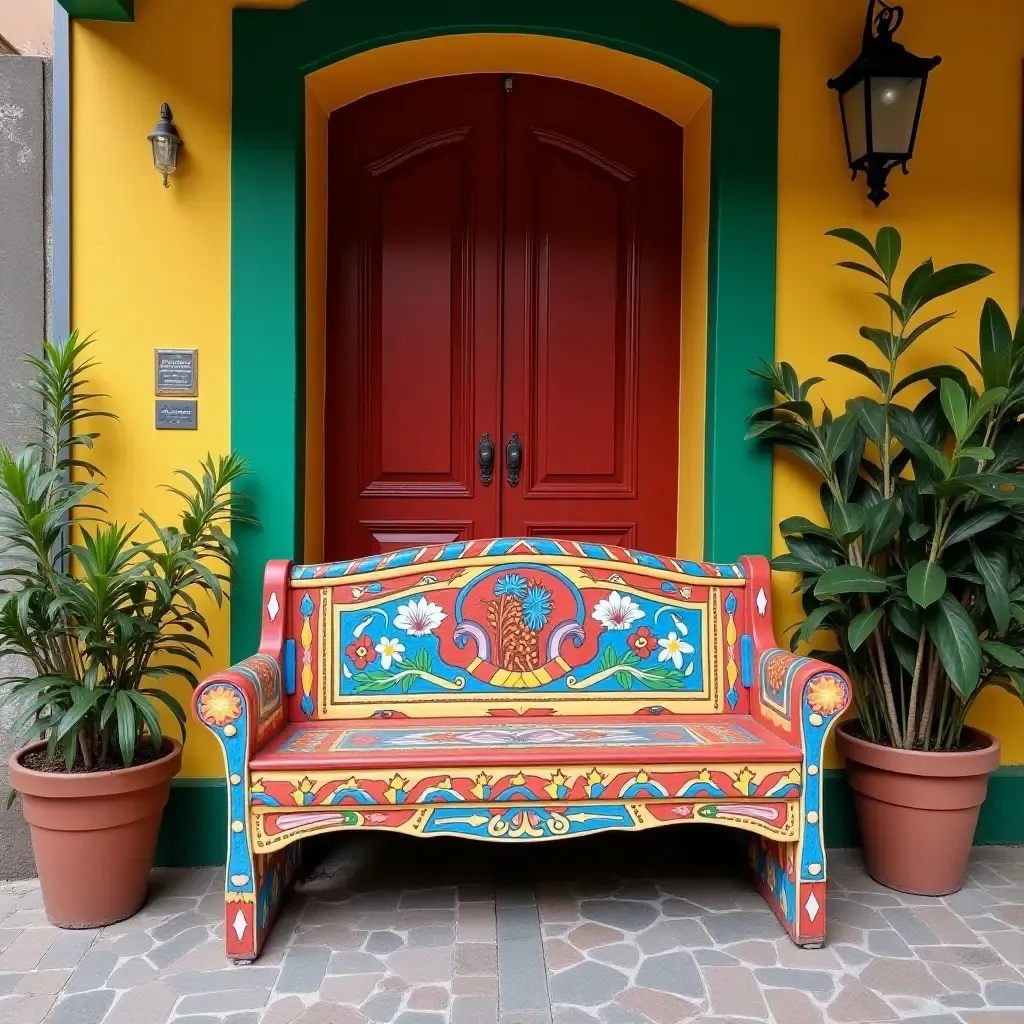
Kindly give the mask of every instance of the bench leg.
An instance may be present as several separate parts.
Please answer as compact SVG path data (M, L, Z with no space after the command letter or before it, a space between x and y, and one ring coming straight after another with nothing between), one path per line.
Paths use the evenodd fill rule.
M241 872L235 870L239 865L239 856L232 856L229 875L226 881L225 906L225 942L227 956L235 962L246 963L255 960L263 950L268 935L294 878L299 864L300 847L297 842L283 849L267 855L254 855L245 850L250 870ZM239 885L246 876L247 882Z
M824 944L826 931L826 880L805 881L800 879L801 850L799 841L784 842L758 837L751 842L750 857L756 886L795 943L803 947L816 948ZM820 870L824 876L823 864Z

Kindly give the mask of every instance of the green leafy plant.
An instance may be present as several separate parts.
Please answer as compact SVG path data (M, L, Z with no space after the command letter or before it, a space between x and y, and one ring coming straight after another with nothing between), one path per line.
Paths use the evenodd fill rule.
M903 242L895 228L882 227L874 242L851 228L827 232L861 250L862 257L838 265L875 281L875 294L885 307L887 327L861 327L860 334L882 357L869 362L855 354L837 353L829 360L866 378L873 394L851 399L838 417L825 405L817 414L808 396L822 378L801 379L787 363L752 371L774 389L773 401L750 414L748 436L776 444L810 466L820 479L824 525L797 516L780 523L789 552L773 560L774 569L799 573L805 619L793 636L793 649L822 630L834 635L837 650L814 652L844 667L854 680L857 713L868 740L908 749L953 750L962 747L966 716L983 687L995 684L1024 700L1024 331L1024 311L1013 329L998 303L988 298L981 316L979 351L964 354L976 376L948 363L904 373L903 361L909 350L953 313L925 314L933 302L991 274L982 265L960 264L936 269L931 259L916 267L895 287ZM911 407L907 397L924 392Z
M181 485L167 488L183 503L178 525L163 527L144 511L135 527L107 520L101 507L100 471L84 458L98 435L90 424L111 414L94 406L104 396L88 393L87 373L96 364L86 357L91 341L74 334L64 342L45 343L41 357L29 359L34 369L33 389L41 402L40 436L17 455L0 445L0 655L19 655L32 666L29 674L0 678L0 703L13 705L15 738L22 741L46 735L48 758L62 759L67 770L132 764L144 736L159 751L163 736L153 700L168 708L185 736L186 713L178 701L157 683L175 675L195 686L200 653L210 653L208 624L197 599L205 593L221 604L236 558L236 546L224 530L231 521L247 521L230 489L245 471L240 457L207 458L197 475L180 469Z

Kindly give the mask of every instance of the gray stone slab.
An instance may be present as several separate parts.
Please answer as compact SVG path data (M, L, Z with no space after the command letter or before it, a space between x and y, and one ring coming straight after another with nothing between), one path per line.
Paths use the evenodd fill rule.
M169 966L181 957L210 938L207 926L190 928L177 934L173 937L148 953L149 960L158 968L164 968Z
M580 905L581 914L585 919L626 931L639 932L654 924L658 917L658 910L646 902L610 899L598 900L583 900Z
M601 1019L577 1007L563 1006L555 1006L552 1011L552 1018L553 1024L601 1024Z
M455 925L435 925L411 929L408 936L408 945L425 947L440 946L451 946L455 940Z
M398 934L388 931L379 931L369 934L365 944L365 949L368 953L386 955L401 947L405 944L403 939Z
M739 965L739 961L733 956L720 950L711 948L697 949L692 952L696 963L702 966L735 966Z
M764 967L753 970L757 981L767 987L793 989L813 993L821 996L830 994L836 985L832 975L823 971L806 970L791 968Z
M371 1024L389 1024L393 1019L402 1004L403 996L400 991L382 991L373 995L360 1006L360 1012Z
M499 1003L501 1012L539 1010L548 1010L547 980L539 918L536 906L497 908L496 915Z
M141 957L135 957L126 960L110 975L106 983L107 987L117 989L128 989L157 980L159 976L159 971Z
M181 1014L214 1013L220 1014L231 1011L257 1009L265 1006L269 998L271 989L267 988L245 987L247 988L221 991L213 991L185 996L178 1005L177 1010Z
M332 954L327 967L327 975L356 975L380 973L384 973L384 966L381 960L369 953L357 951L337 951Z
M260 1024L261 1014L257 1011L247 1011L243 1012L230 1014L223 1018L224 1024Z
M598 1006L611 1000L628 985L629 980L626 974L612 966L589 962L584 962L551 975L548 982L551 1002L580 1006ZM501 1007L503 1013L506 1008L503 1001ZM499 971L499 986L502 979Z
M706 997L705 989L701 974L691 953L681 950L648 957L642 963L636 974L636 985L669 993L684 997L700 999Z
M1005 980L996 980L986 984L984 990L985 1000L993 1007L1024 1007L1024 983Z
M727 911L706 915L701 919L704 927L716 942L728 943L752 939L777 939L785 932L775 915L769 911Z
M180 995L185 995L251 988L272 988L277 979L278 967L249 966L227 967L221 970L202 972L194 972L165 976L165 980L172 989Z
M902 908L882 909L881 914L909 945L928 946L940 944L940 938L911 910Z
M314 993L318 991L324 979L333 952L326 946L292 946L286 953L276 986L276 993L284 994Z
M64 993L78 993L98 989L104 985L117 963L118 958L114 954L102 950L92 949L83 955L76 970L67 983L64 989Z
M112 990L101 990L72 994L57 1003L46 1017L46 1024L99 1024L107 1013L114 1000L115 994Z
M867 933L868 942L867 947L869 952L884 957L909 958L915 955L905 941L897 932L890 930L872 930Z
M905 1017L901 1018L901 1024L962 1024L961 1018L952 1014L935 1014L931 1015Z
M446 1018L444 1014L422 1011L405 1011L396 1018L394 1024L446 1024Z
M513 907L532 906L537 902L535 888L531 885L505 885L497 887L495 894L495 901L496 907L501 909Z
M23 977L22 973L5 973L0 975L0 996L5 996L11 993Z
M979 994L975 993L954 993L941 996L937 999L942 1005L958 1009L978 1009L986 1007L985 999Z
M97 932L93 930L67 930L61 932L39 962L38 969L59 969L76 968L83 957L95 940Z
M207 926L208 920L204 915L195 910L191 910L184 913L178 914L159 925L151 929L150 933L155 940L162 942L166 941L186 930L194 927Z
M673 918L702 917L707 914L707 910L688 900L679 898L667 898L661 905L662 916Z

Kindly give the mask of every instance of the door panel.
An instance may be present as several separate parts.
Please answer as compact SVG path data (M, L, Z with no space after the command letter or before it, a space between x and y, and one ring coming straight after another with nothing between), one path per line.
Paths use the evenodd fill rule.
M499 486L481 487L476 458L479 435L498 430L499 275L501 224L501 88L493 75L425 82L371 96L333 114L330 123L327 398L325 425L327 556L337 560L400 545L394 538L456 539L499 534Z
M367 97L334 113L330 121L327 394L325 429L327 558L340 559L407 546L487 536L542 535L674 552L676 523L682 138L680 128L650 111L602 91L557 80L517 76L509 93L501 76L463 76L423 82ZM508 484L504 446L514 431L522 438L524 458L518 486ZM477 442L487 430L496 448L491 486L481 484Z
M533 524L550 525L555 536L578 540L628 538L631 545L671 554L675 549L678 446L682 130L655 113L599 90L557 80L516 76L508 107L503 380L503 438L515 430L524 442L523 473L517 488L504 487L501 528L506 536L531 532Z
M364 531L364 540L360 549L363 554L378 554L403 548L450 543L454 541L473 539L470 530L472 524L467 522L436 522L391 520L386 522L364 522L360 524Z

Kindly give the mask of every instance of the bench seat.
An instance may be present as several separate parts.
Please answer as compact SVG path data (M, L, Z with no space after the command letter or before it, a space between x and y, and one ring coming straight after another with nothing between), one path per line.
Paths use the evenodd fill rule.
M420 837L446 836L497 842L539 841L679 824L718 824L748 832L753 881L794 942L817 946L825 939L826 880L821 773L825 738L850 702L850 681L833 666L779 649L772 629L769 563L759 556L724 565L687 561L587 542L506 538L429 545L319 565L268 564L264 585L259 652L205 680L195 693L195 713L224 751L229 815L224 934L229 958L246 962L258 956L299 861L300 840L323 833L371 828Z
M339 720L321 725L291 724L249 761L253 777L266 772L368 768L373 767L412 768L463 767L492 764L534 766L540 757L561 765L589 766L594 762L649 765L736 764L739 769L749 763L782 762L800 769L802 751L749 716L731 716L728 721L710 720L705 716L670 716L641 720L634 716L581 716L548 720L496 720L492 718L455 718L412 721Z

